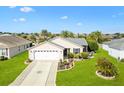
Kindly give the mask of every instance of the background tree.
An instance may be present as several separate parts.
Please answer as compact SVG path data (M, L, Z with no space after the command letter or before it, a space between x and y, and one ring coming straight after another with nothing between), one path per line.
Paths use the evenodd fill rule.
M53 34L50 32L48 32L48 38L52 38L55 37L54 34Z
M28 36L23 34L24 35L21 35L22 38L27 39L28 39Z
M74 38L75 36L76 35L72 32L65 30L61 32L60 35L62 37L66 37L64 38L70 37Z
M103 39L102 34L101 32L97 30L98 31L93 32L88 35L87 39L96 41L98 43L102 43Z
M49 34L47 30L48 29L43 29L41 32L41 37L42 35L44 40L48 39L48 34Z
M69 37L69 32L67 31L62 31L60 34L61 37Z
M69 32L69 37L74 38L75 38L75 34L73 32Z
M114 33L114 39L120 39L121 38L121 34L119 33Z
M91 51L95 51L96 52L97 51L99 47L96 41L92 40L87 40L89 47L90 52Z
M36 37L33 35L28 35L28 39L33 42L36 42Z
M123 34L122 32L121 37L124 38L124 33Z
M77 33L77 36L75 37L80 38L86 38L85 34L83 34Z

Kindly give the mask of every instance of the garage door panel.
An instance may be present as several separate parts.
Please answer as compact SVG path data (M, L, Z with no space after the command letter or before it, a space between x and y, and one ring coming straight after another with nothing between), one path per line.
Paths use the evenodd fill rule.
M58 50L43 50L35 52L35 60L59 60L60 58L61 52Z

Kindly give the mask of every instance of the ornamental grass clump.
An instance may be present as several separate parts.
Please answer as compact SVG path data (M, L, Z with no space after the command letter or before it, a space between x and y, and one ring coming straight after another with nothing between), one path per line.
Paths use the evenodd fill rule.
M97 72L98 73L101 75L102 75L106 77L111 77L115 76L115 78L118 74L117 68L113 65L115 64L113 64L106 58L99 58L97 61L97 66L96 64Z

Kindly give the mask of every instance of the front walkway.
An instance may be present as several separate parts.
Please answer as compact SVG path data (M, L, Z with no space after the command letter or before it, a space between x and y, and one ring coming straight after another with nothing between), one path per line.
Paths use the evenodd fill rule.
M11 85L12 86L54 86L55 84L57 69L58 63L55 61L35 61L31 63L19 76Z

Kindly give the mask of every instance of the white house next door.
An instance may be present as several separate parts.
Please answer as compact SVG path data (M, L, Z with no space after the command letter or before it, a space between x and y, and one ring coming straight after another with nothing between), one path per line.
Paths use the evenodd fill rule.
M60 60L62 57L62 51L58 50L37 50L34 54L34 59L37 60Z

